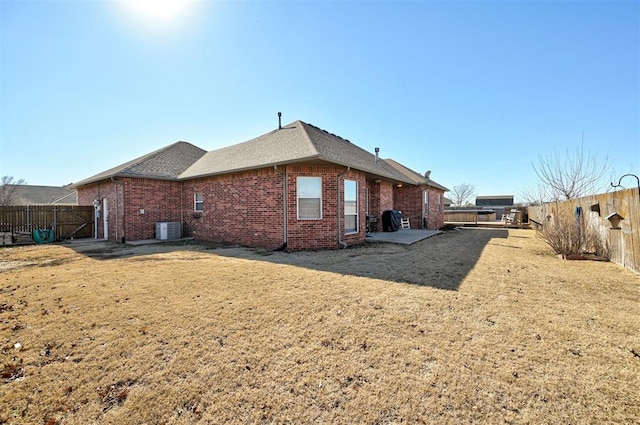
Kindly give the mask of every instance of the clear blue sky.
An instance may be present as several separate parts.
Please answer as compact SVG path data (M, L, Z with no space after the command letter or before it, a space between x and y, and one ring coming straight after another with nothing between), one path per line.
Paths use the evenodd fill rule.
M132 9L130 1L0 0L0 175L10 175L36 185L61 185L75 182L181 139L210 150L252 139L277 127L277 111L283 112L283 123L300 119L348 139L371 152L378 146L382 157L390 157L419 172L432 170L432 179L450 188L461 183L474 183L478 195L516 194L534 178L531 161L554 150L576 149L584 136L584 148L597 156L609 155L618 175L640 172L640 1L200 1L167 15Z

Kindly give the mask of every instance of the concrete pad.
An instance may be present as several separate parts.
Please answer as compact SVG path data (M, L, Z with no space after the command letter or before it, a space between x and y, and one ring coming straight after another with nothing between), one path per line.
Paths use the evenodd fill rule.
M373 242L392 243L410 245L421 240L423 240L441 233L441 231L437 230L413 229L401 229L395 232L373 232L368 234L366 238L366 242Z
M165 240L153 239L138 240L130 241L126 241L126 244L129 245L137 246L142 245L147 245L161 243L169 243L185 241L195 239L192 237L185 237L185 238Z

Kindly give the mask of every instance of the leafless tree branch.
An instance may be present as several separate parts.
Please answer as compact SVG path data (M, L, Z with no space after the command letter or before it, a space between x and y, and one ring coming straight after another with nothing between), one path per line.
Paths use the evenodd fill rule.
M3 176L0 180L0 206L8 206L15 202L15 195L19 185L23 185L27 182L23 179L16 180L15 182L13 176Z
M534 198L541 197L540 201L560 201L578 198L591 194L606 191L608 187L608 180L604 177L613 171L607 154L604 158L597 158L589 151L585 152L582 144L572 153L567 149L564 155L554 149L552 153L545 155L539 155L537 163L532 161L532 165L541 186L534 190Z
M476 189L474 185L467 183L462 183L462 184L454 186L451 192L452 201L454 205L460 207L471 201L476 192Z

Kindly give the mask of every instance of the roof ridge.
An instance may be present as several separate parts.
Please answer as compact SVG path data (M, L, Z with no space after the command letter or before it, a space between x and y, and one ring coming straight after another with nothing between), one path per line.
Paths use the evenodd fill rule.
M307 126L314 128L318 128L310 124L305 122L301 120L297 120L293 122L300 122L301 126L302 132L306 138L308 143L310 143L313 147L317 155L321 155L316 144L309 134L308 131Z
M350 140L343 137L334 133L332 133L319 127L309 123L303 122L305 121L297 120L304 124L322 132L326 134L337 138L347 142L351 144L353 144Z
M358 149L363 152L364 152L373 157L375 157L375 155L366 149L352 142L348 139L342 137L333 133L331 133L318 127L311 124L307 124L310 126L330 136L333 136L339 139L348 143L352 146Z
M131 163L127 164L125 162L126 166L121 169L121 172L128 170L136 166L141 164L146 161L155 157L175 146L181 143L190 144L189 142L182 141L178 141L166 146L165 146L147 154L137 158L133 159ZM191 145L194 146L196 145Z

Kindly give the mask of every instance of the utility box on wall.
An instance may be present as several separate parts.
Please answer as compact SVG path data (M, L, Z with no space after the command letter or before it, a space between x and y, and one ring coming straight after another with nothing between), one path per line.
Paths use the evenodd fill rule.
M181 234L182 226L180 222L156 222L156 239L161 240L175 240L181 238Z

